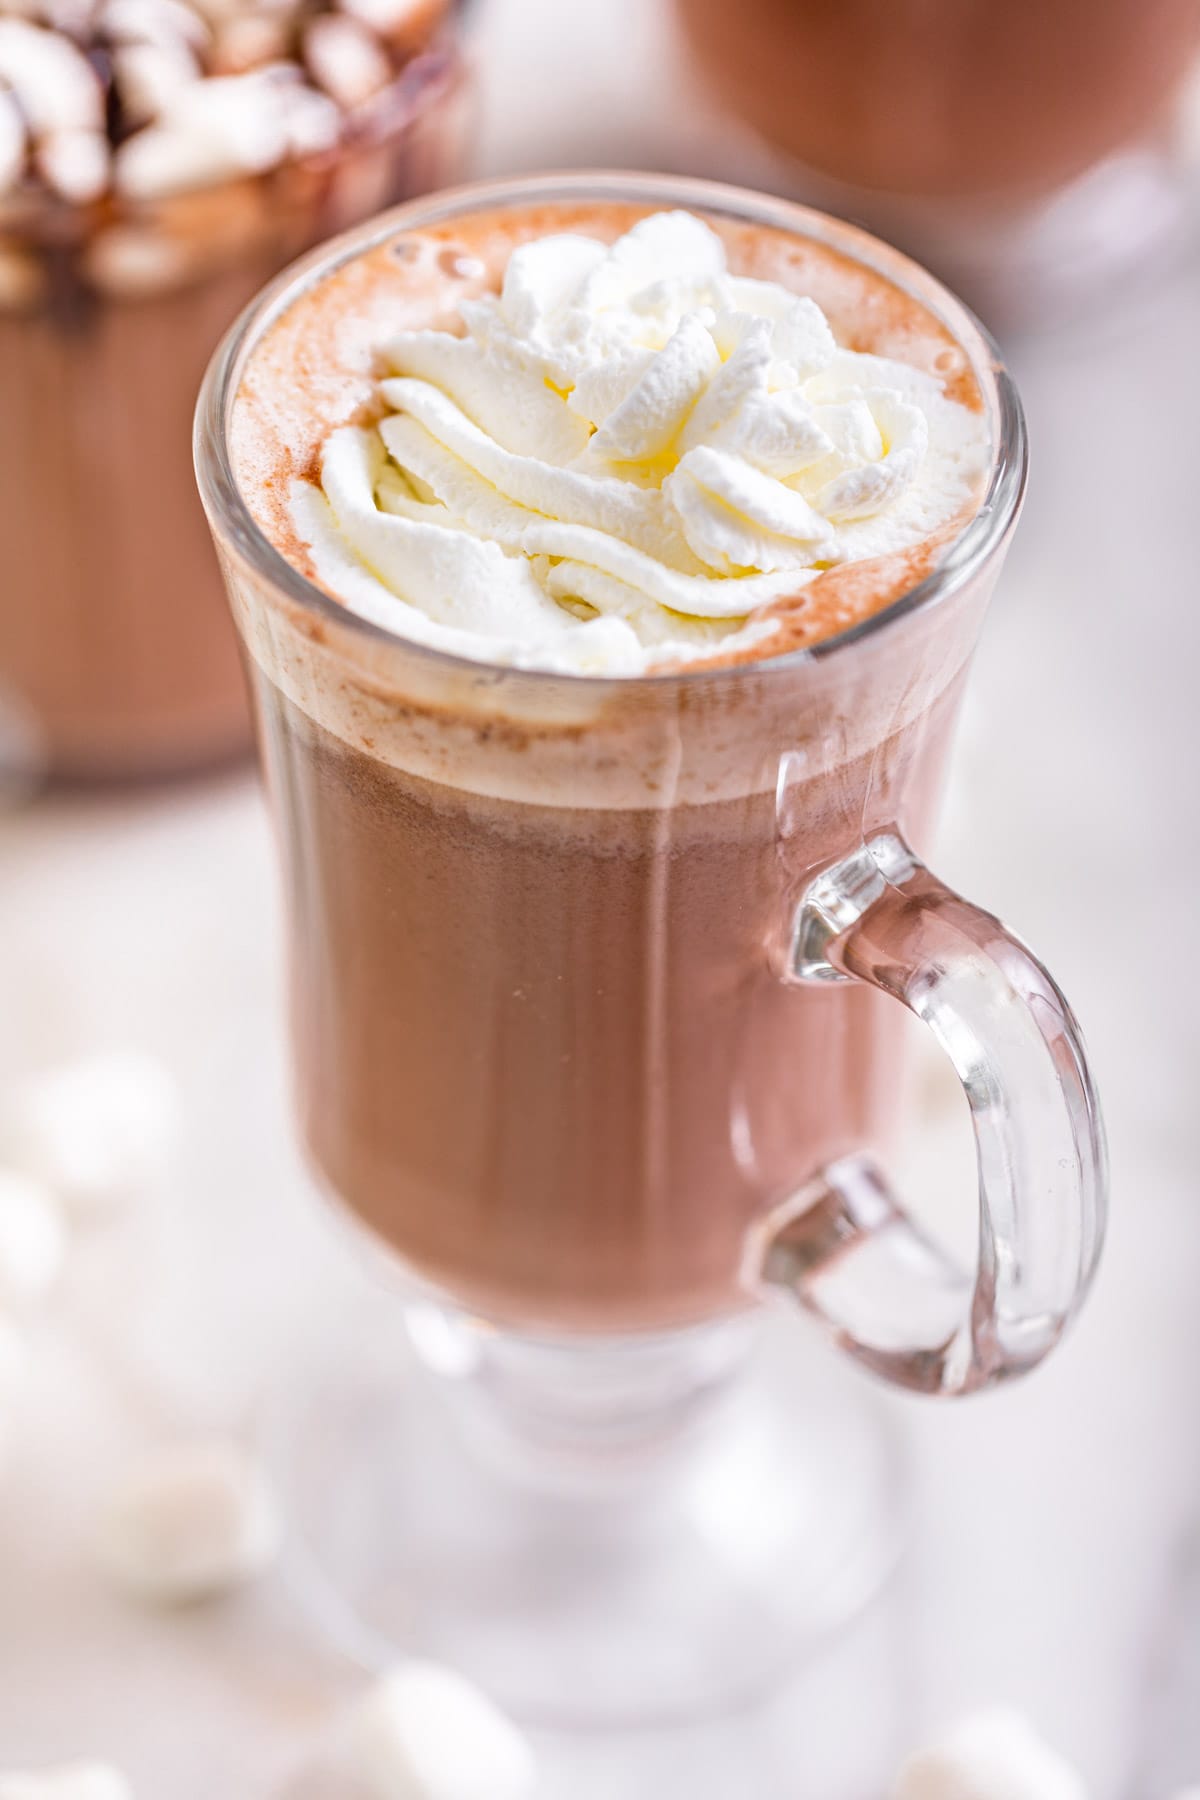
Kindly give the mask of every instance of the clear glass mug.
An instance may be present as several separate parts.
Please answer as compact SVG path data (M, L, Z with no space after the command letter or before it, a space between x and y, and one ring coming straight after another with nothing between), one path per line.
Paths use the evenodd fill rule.
M322 1183L420 1295L409 1312L418 1352L463 1400L476 1450L407 1451L402 1481L380 1447L401 1429L390 1368L369 1431L343 1397L299 1434L302 1534L372 1637L450 1652L527 1710L552 1712L585 1674L591 1710L620 1714L712 1703L869 1586L861 1539L888 1536L887 1478L846 1435L858 1407L810 1357L764 1428L733 1429L744 1341L769 1296L792 1295L858 1363L912 1391L964 1395L1030 1369L1055 1345L1088 1290L1102 1236L1106 1180L1100 1118L1076 1023L1051 976L995 918L945 888L924 864L967 665L1024 493L1027 442L1018 396L992 345L966 310L921 269L867 235L806 209L697 181L578 174L466 189L394 211L299 263L245 314L210 367L196 418L198 475L250 673L288 900L294 1058L304 1139ZM947 328L985 395L994 449L986 499L939 565L899 601L839 637L767 663L620 681L492 668L418 647L348 613L285 561L262 533L238 484L232 447L239 384L267 330L330 271L372 246L484 205L545 208L606 200L700 210L821 240L918 297ZM965 1271L906 1213L884 1172L899 1092L902 1007L926 1021L963 1083L978 1146L979 1261ZM328 1463L337 1448L339 1505L354 1467L376 1492L378 1541L330 1513ZM419 1627L413 1601L430 1566L472 1571L462 1590L430 1590ZM387 1602L376 1554L393 1559L405 1604ZM846 1490L873 1481L879 1508Z

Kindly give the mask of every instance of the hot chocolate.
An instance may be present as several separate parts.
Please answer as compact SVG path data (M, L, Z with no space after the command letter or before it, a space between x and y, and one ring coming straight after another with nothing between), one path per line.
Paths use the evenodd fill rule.
M187 463L188 426L203 367L221 333L271 274L311 242L445 176L452 166L461 71L449 0L395 0L370 8L289 5L231 10L202 0L102 0L70 8L0 3L0 440L5 471L0 506L7 575L0 598L0 716L14 725L4 736L38 770L83 777L157 773L211 762L246 748L249 727L237 654Z
M300 1108L309 1149L330 1189L420 1277L493 1319L531 1329L615 1332L701 1320L745 1303L739 1275L749 1227L826 1161L887 1137L900 1080L890 1003L861 987L791 990L779 980L794 903L809 875L886 826L925 842L983 592L970 588L946 612L904 609L845 658L818 652L914 587L975 515L993 453L989 353L964 314L958 336L910 289L911 267L867 239L771 227L618 203L484 209L389 232L294 292L243 361L231 423L234 474L259 527L295 569L338 595L314 610L222 541L227 576L255 687L268 782L283 827ZM500 408L489 383L492 355L505 372Z
M1034 197L1069 181L1103 158L1158 131L1200 45L1200 7L1195 0L1027 0L998 4L857 0L753 0L732 9L720 0L677 0L678 10L698 58L718 92L771 142L814 171L860 189L912 196Z

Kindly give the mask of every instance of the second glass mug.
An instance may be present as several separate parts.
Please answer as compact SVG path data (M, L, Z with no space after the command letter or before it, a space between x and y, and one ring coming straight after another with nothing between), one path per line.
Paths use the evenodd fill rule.
M768 1432L731 1427L745 1332L770 1295L793 1295L854 1359L903 1388L964 1395L1030 1369L1054 1346L1088 1289L1102 1234L1106 1184L1102 1128L1077 1026L1050 975L997 920L944 887L924 864L962 684L1025 489L1026 440L1019 400L993 346L964 308L916 265L856 230L799 207L702 182L584 174L468 188L396 210L297 264L242 318L210 367L197 415L197 471L250 671L288 895L294 1051L303 1133L322 1182L427 1296L411 1308L417 1349L470 1396L475 1449L406 1454L407 1488L385 1477L376 1431L402 1429L389 1405L353 1451L378 1478L377 1528L410 1588L405 1619L388 1616L369 1544L345 1561L346 1526L323 1516L308 1534L373 1634L450 1652L531 1712L554 1710L586 1669L595 1710L623 1714L711 1703L810 1634L859 1549L823 1532L848 1505L851 1459L817 1477L825 1439L802 1405L777 1407ZM896 603L835 638L769 662L629 679L571 677L478 664L415 645L351 614L284 561L260 529L238 484L231 442L239 383L270 325L330 271L391 237L484 207L566 207L613 201L650 210L677 206L820 240L915 296L947 329L985 397L993 448L986 498L941 562ZM978 1266L967 1273L903 1210L883 1168L898 1092L902 1006L925 1021L960 1076L974 1126L979 1174ZM431 1597L434 1624L414 1625L411 1599L424 1552L472 1591ZM482 1596L503 1569L513 1605L481 1626ZM718 1519L714 1494L735 1467L748 1479ZM536 1647L515 1614L540 1593ZM806 1490L792 1522L774 1480ZM834 1376L803 1357L818 1398ZM747 1567L756 1533L772 1548L762 1567ZM824 1593L798 1579L805 1557Z

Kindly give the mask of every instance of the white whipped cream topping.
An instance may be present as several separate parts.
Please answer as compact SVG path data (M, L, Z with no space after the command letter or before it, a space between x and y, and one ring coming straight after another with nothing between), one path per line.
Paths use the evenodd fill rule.
M324 444L321 489L297 480L291 493L294 520L321 581L354 611L404 636L487 661L581 673L634 673L758 642L767 654L774 622L751 614L800 590L825 568L913 547L961 510L977 490L988 452L986 419L947 397L935 376L899 362L841 349L817 303L772 283L730 275L721 239L697 217L677 211L647 217L613 245L570 233L523 244L510 257L500 295L462 302L464 334L407 330L383 346L385 415L376 428L340 427Z

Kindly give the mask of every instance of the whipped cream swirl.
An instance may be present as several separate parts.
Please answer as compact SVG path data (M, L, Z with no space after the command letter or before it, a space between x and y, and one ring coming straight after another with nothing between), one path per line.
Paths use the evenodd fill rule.
M646 217L612 245L571 233L529 241L511 254L500 293L461 303L463 334L406 330L383 346L385 414L376 426L335 429L324 446L321 486L293 484L292 512L319 579L354 610L403 635L488 661L582 673L635 673L749 645L766 656L778 624L762 610L799 592L825 569L920 544L973 498L986 458L986 420L946 396L937 377L906 364L840 348L817 303L773 283L730 275L721 239L696 216L677 211Z

